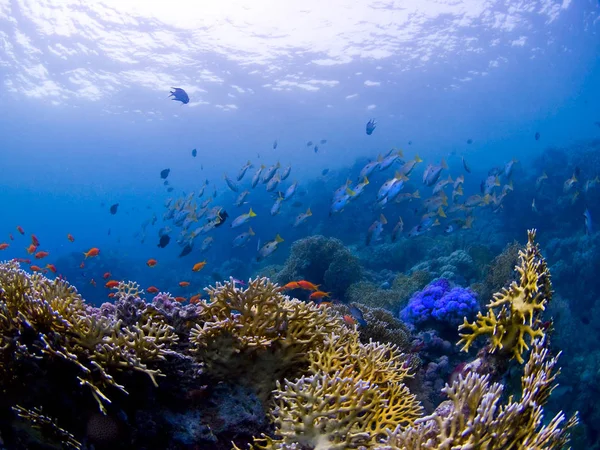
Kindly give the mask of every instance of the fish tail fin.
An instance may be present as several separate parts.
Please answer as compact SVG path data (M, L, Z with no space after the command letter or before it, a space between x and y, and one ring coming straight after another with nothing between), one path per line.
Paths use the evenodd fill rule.
M256 214L252 209L251 207L248 214L249 217L256 217Z
M365 177L364 180L364 184L367 185L369 184L369 181L367 177Z
M311 207L309 207L306 212L305 214L308 216L312 216L312 212L310 208Z
M445 218L447 217L441 206L438 209L437 214L441 217Z
M248 233L250 234L248 235L254 236L255 234L255 233L251 227L249 227Z
M442 169L448 170L448 166L445 160L446 159L442 159L441 161L441 165Z
M284 242L284 240L278 233L275 238L275 241L278 243Z
M346 193L351 196L355 196L356 194L356 192L351 189L348 186L346 189Z
M496 186L500 186L500 181L498 176L496 176L494 181L494 185Z
M380 222L385 225L385 224L389 223L388 222L386 218L382 213L380 216Z
M463 189L461 185L459 185L456 190L457 195L463 195Z
M416 190L412 195L413 198L421 198L420 195L419 190Z
M418 156L420 155L416 154L414 160L417 163L423 162L423 160Z

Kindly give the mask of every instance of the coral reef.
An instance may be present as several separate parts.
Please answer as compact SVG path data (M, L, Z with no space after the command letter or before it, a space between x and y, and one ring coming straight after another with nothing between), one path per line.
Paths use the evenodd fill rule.
M377 450L470 448L477 449L563 449L568 441L570 431L578 422L577 415L566 421L563 412L559 413L548 423L544 424L544 407L555 386L555 380L558 372L555 368L558 359L549 357L548 349L544 347L543 340L536 340L522 377L522 394L519 400L509 397L507 404L500 404L504 388L501 384L490 382L489 376L470 373L443 389L449 400L441 404L432 415L416 420L415 425L407 428L398 427L390 436L387 444L375 447Z
M490 299L493 293L497 292L514 280L514 268L518 261L518 255L521 245L516 241L506 246L500 254L495 257L485 272L484 282L476 283L476 290L483 301Z
M448 279L458 284L467 285L471 283L477 273L477 269L473 260L469 254L463 250L455 250L447 256L443 256L433 257L422 262L412 267L411 272L418 271L424 271L429 272L434 279L439 277Z
M320 285L322 289L332 293L334 297L343 298L349 286L361 278L361 269L359 261L340 240L317 235L298 240L292 245L290 254L283 268L273 279L281 285L293 280L304 279Z
M529 348L525 340L528 335L531 342L534 338L545 337L544 328L539 315L545 308L546 303L551 299L552 289L549 272L545 260L540 254L538 245L534 243L535 230L529 230L528 235L528 242L524 251L519 251L519 258L520 262L516 269L520 277L519 282L513 281L510 286L495 294L492 301L488 304L488 311L485 316L479 312L475 322L471 324L465 319L459 329L463 331L459 344L463 344L463 350L467 351L478 335L490 335L490 353L498 351L511 353L520 363L524 362L523 353ZM497 307L498 313L494 312Z
M198 324L191 330L190 339L196 358L206 366L206 373L218 380L235 380L244 385L253 387L261 398L266 400L275 386L275 382L284 378L297 376L306 368L308 352L322 347L325 336L332 332L340 332L343 326L341 320L331 316L325 308L320 308L313 303L307 303L282 295L277 285L264 278L250 280L246 289L238 288L233 280L209 289L210 300L200 303L202 325Z
M462 322L464 317L471 317L475 315L479 308L476 295L472 290L459 287L452 287L448 279L440 278L412 296L407 306L401 311L400 316L403 321L410 323L421 328L438 325L446 329L455 329Z

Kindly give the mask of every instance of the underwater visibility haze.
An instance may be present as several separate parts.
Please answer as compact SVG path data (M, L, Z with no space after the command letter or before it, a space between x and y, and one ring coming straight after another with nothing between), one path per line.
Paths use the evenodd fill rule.
M535 449L600 448L600 280L600 3L596 0L482 0L328 1L224 0L217 2L114 0L0 0L0 406L0 449L392 449L428 448Z

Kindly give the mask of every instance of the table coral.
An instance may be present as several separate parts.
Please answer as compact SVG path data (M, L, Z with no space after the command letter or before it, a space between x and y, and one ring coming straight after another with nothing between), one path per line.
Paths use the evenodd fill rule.
M466 318L459 328L462 332L459 344L463 344L462 350L467 351L477 337L481 335L490 335L490 352L501 351L510 353L520 364L524 362L523 353L529 348L526 341L527 336L531 340L545 335L540 317L541 312L551 298L552 290L550 275L545 260L540 253L538 245L534 242L536 231L531 229L528 233L528 242L524 251L519 251L519 264L515 267L520 279L512 282L508 288L504 288L493 296L493 300L488 304L488 313L484 316L480 311L474 323L469 323Z

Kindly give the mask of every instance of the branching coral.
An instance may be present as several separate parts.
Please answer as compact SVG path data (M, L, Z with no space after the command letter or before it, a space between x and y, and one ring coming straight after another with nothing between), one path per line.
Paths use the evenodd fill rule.
M12 409L18 416L18 417L27 421L33 429L37 430L45 440L50 440L55 442L65 449L74 449L78 450L82 448L82 444L70 433L62 428L57 424L56 420L43 414L42 408L35 408L29 410L20 406L17 406Z
M65 370L59 364L67 364L76 370L79 384L90 388L102 411L110 401L105 392L106 388L111 387L127 392L113 377L116 372L137 371L146 373L156 385L155 377L160 373L147 367L147 363L164 359L169 347L177 340L170 327L158 320L149 320L140 324L124 326L121 321L115 321L93 314L72 286L60 279L50 280L38 274L30 275L20 269L16 262L0 263L0 370L7 374L26 361L42 361L47 363L45 370ZM3 376L0 385L11 377Z
M558 373L555 369L557 358L550 358L542 340L536 340L522 377L522 395L518 401L511 396L505 406L501 404L503 385L496 383L490 383L489 374L484 376L472 372L442 389L450 399L441 404L432 415L418 419L413 426L404 429L398 428L390 434L387 444L375 447L379 450L420 449L424 450L461 449L501 449L505 450L548 449L563 449L568 442L569 432L578 422L577 415L565 422L565 415L561 411L546 425L543 421L543 408L555 386L555 380Z
M217 379L226 380L236 379L255 388L262 399L266 399L274 388L276 380L300 375L307 365L309 351L322 347L325 336L332 332L339 332L344 328L341 319L330 314L327 310L312 303L305 303L281 294L277 285L264 278L258 278L249 282L246 289L237 288L233 280L209 289L210 301L199 304L201 309L200 318L202 325L197 324L191 331L190 340L198 359L205 364L208 373Z
M519 264L515 267L520 279L511 283L509 287L495 294L492 301L488 304L488 311L486 315L479 313L474 323L470 323L465 319L459 330L463 330L459 344L464 344L462 350L467 351L478 335L490 335L490 353L499 350L511 353L520 363L524 362L523 353L529 348L526 341L527 336L532 340L545 335L540 318L540 313L544 310L547 303L551 298L552 290L549 272L545 261L540 253L538 245L534 243L535 230L530 230L528 234L528 242L524 251L519 251Z
M421 416L421 406L402 381L410 375L406 357L393 345L370 342L366 344L360 343L357 330L346 330L341 334L329 334L323 348L310 353L310 375L303 376L295 381L286 380L283 384L279 383L275 395L276 406L272 413L276 428L275 437L265 437L256 440L255 448L267 450L301 448L328 449L347 449L370 448L389 430L399 425L408 426Z

